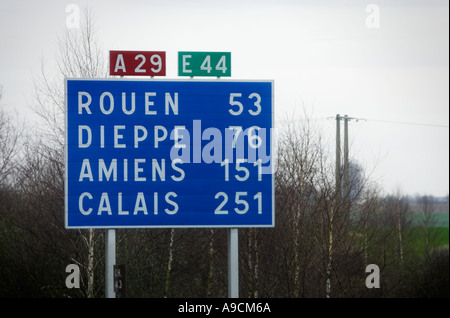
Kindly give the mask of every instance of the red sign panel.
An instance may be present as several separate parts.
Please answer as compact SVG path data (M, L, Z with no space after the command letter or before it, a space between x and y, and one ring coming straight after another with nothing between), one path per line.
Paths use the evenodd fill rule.
M166 52L162 51L110 51L110 75L123 75L146 76L166 76Z

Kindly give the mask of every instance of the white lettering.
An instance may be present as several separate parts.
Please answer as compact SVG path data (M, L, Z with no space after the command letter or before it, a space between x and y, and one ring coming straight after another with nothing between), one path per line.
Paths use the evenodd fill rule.
M114 108L114 99L111 93L107 92L105 92L101 94L100 99L100 110L101 110L103 114L107 115L111 114ZM107 110L105 109L104 100L106 96L109 98L110 102L109 109Z
M104 127L102 124L100 127L100 147L103 148L104 148Z
M181 136L179 133L180 130L184 130L186 129L185 126L175 126L174 129L174 138L173 136L174 142L174 147L177 148L186 148L186 144L181 144L178 142L184 139L183 136L182 138L183 134Z
M92 100L91 96L89 93L80 91L79 93L78 91L78 114L82 114L82 110L85 109L87 114L92 114L89 108L90 103L91 105ZM87 97L87 102L83 103L83 96Z
M100 202L97 215L101 215L105 210L108 214L108 215L112 215L112 212L110 203L108 195L108 193L104 192L103 192L101 196Z
M92 133L90 127L85 125L81 125L79 126L78 127L78 148L86 148L90 146L92 141ZM87 133L87 139L86 143L83 143L83 131L86 131Z
M83 207L83 201L84 197L87 197L89 199L93 199L92 195L90 193L86 192L85 192L81 194L79 198L79 211L84 215L89 215L92 211L94 209L90 208L87 210L86 211Z
M128 181L128 159L124 159L123 164L124 181Z
M130 115L134 113L135 109L135 92L132 92L131 95L131 109L129 110L126 109L126 93L124 92L122 92L122 110L126 115Z
M179 158L177 158L173 160L171 165L173 169L180 173L180 176L178 177L176 177L172 175L171 178L175 181L180 181L184 180L185 174L184 170L179 167L176 166L177 162L178 163L182 164L184 162Z
M156 172L158 172L159 177L161 181L165 181L165 159L161 159L161 162L162 168L159 164L157 160L158 159L153 159L152 162L152 181L156 181Z
M124 211L122 208L122 194L120 191L118 194L118 214L121 215L129 215L129 211Z
M134 204L131 201L131 195L129 194L124 195L123 192L117 192L117 204L112 210L112 208L109 196L114 195L109 192L103 192L99 198L98 205L97 215L107 214L108 215L113 215L113 211L117 215L123 216L138 215L141 211L144 215L148 215L147 200L151 199L151 194L145 195L144 192L138 192L135 197ZM95 202L93 196L88 192L84 192L79 197L78 205L80 213L86 216L90 215L93 212L92 203L89 205L89 201ZM179 209L179 206L175 199L178 195L173 191L165 193L164 198L166 205L164 212L169 215L173 215L177 213ZM159 192L153 192L153 215L159 215L159 204L158 200L159 196ZM131 209L133 209L133 213L129 213Z
M169 105L175 115L178 115L178 93L176 93L174 94L175 100L175 102L170 95L170 93L165 93L165 114L168 115L169 115Z
M93 177L92 172L90 165L89 159L84 159L82 163L82 165L79 178L79 182L83 181L84 178L88 178L90 180L88 181L93 181Z
M106 181L109 181L112 173L113 175L113 181L117 181L117 159L112 159L110 165L108 169L107 169L103 159L99 159L99 181L103 181L103 174L105 175L106 179Z
M158 215L158 192L154 192L154 215Z
M148 115L156 115L158 111L154 110L151 111L149 107L152 106L154 106L154 102L149 100L149 97L154 96L156 96L156 92L145 92L145 114Z
M119 69L123 71L124 72L126 72L125 62L124 61L123 54L118 54L115 66L114 73L116 73Z
M155 148L158 148L159 141L162 141L166 139L168 134L167 131L167 130L164 126L156 125L154 127L154 142ZM163 131L163 135L161 136L160 137L158 131L161 130Z
M189 70L185 68L191 64L188 61L187 63L187 59L189 59L193 56L189 55L183 55L182 58L182 67L183 73L192 73L192 70Z
M134 148L138 148L138 143L146 139L148 134L146 128L143 126L135 126L134 129ZM143 133L143 134L140 138L139 135L139 131L142 131Z
M123 125L116 125L118 126L114 126L114 148L126 148L126 145L124 144L119 144L119 139L123 139L123 135L121 134L119 134L119 129L124 129L127 127Z
M136 215L140 211L144 212L145 216L146 215L148 214L146 205L145 198L143 192L139 192L136 199L136 202L133 214Z
M142 172L143 172L143 168L139 168L139 163L145 163L146 161L146 159L135 159L134 165L135 171L135 176L134 180L137 181L146 181L146 177L139 177L139 173Z
M177 197L177 194L173 192L168 192L165 197L166 202L173 206L175 208L172 210L168 210L166 207L165 211L167 214L172 215L177 213L178 209L178 204L170 199L169 197L171 196L173 197Z

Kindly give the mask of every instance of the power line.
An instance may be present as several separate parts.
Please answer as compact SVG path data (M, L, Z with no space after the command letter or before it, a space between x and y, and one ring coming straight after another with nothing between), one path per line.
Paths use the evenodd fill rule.
M434 127L449 128L449 126L447 125L434 124L424 123L409 122L399 121L388 120L374 119L365 119L363 120L372 121L381 122L397 124L414 125L423 126Z
M402 121L386 120L378 119L360 118L356 118L350 117L347 119L351 120L355 120L357 121L361 120L366 121L371 121L388 123L397 124L414 125L423 126L434 127L449 128L449 126L448 125L434 124L427 123L407 122ZM335 117L327 117L327 119L335 119ZM341 118L344 118L342 115Z
M361 120L362 121L370 121L386 123L397 124L410 125L425 126L432 127L449 128L449 125L436 124L424 123L411 122L399 121L390 120L376 119L364 118L348 117L349 120L353 120L357 122ZM331 116L329 117L319 117L309 118L309 120L316 121L335 119L337 118L335 116ZM295 118L297 119L278 119L274 120L277 122L299 122L305 120L303 119L299 119ZM344 120L344 116L340 116L342 120L343 118Z

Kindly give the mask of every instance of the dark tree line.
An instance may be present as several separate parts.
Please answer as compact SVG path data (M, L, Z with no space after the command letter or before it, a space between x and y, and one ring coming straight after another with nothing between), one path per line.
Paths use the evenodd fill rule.
M316 130L306 120L298 126L290 125L278 141L278 168L275 176L276 198L276 227L239 229L240 281L240 296L245 297L394 297L423 296L427 287L435 295L436 287L443 284L440 268L448 267L448 249L445 263L445 251L427 250L427 261L420 262L409 235L408 200L400 194L380 196L360 174L351 198L343 199L341 205L336 205L332 165L327 161ZM23 148L13 161L0 188L0 253L2 296L33 297L104 297L104 230L64 230L64 166L61 152L49 149L43 141L29 140L19 145ZM127 274L127 297L227 297L227 229L119 229L117 233L117 263L125 265ZM369 264L376 264L380 267L382 283L380 290L368 289L365 285L365 267ZM81 289L68 289L65 285L65 266L73 263L79 265L81 270Z

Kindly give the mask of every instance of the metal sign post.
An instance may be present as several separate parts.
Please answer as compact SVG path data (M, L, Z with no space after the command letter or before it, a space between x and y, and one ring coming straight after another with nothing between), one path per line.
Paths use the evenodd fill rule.
M239 267L238 232L238 228L229 228L228 231L228 298L239 298Z
M116 260L116 236L115 229L106 229L106 236L105 240L106 244L105 249L106 254L105 257L105 298L115 298L114 283L114 267Z

